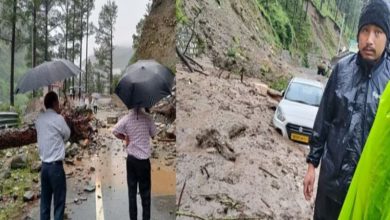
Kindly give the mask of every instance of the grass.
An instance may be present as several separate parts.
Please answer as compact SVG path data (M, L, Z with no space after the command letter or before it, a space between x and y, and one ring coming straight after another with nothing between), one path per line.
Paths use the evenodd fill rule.
M314 31L308 15L305 20L304 18L306 12L305 9L301 4L305 5L306 1L304 0L300 1L299 5L295 8L290 4L285 8L285 0L277 1L255 0L258 8L268 24L272 29L271 37L265 37L266 41L275 46L281 48L288 50L297 57L301 57L301 61L306 65L305 58L306 54L315 52L316 53L322 53L314 42L313 35ZM332 0L328 10L328 4L324 2L321 11L320 8L320 0L310 0L323 17L327 17L334 21L341 28L342 17L338 16L336 20L335 13L329 9L336 7L336 2ZM335 37L330 33L331 29L327 26L323 27L325 34L320 40L324 42L325 50L331 55L335 54L337 45L331 40ZM347 26L343 36L347 36L351 35L351 32Z
M232 43L230 47L229 47L227 51L227 55L228 57L236 59L237 58L243 58L242 54L243 54L240 44L240 39L234 36L232 38Z
M282 48L288 50L293 53L297 53L301 56L306 53L310 52L313 48L312 47L312 28L310 23L308 19L305 20L301 17L304 16L305 11L298 6L296 10L287 9L283 7L283 3L279 3L279 1L274 1L266 3L262 0L257 0L256 2L261 13L267 22L272 28L272 31L275 44L277 47Z
M261 13L265 18L268 24L271 26L275 41L274 42L280 47L285 49L289 49L292 43L295 36L295 33L289 18L278 1L272 2L267 3L269 4L264 4L262 0L257 0L256 2L259 9Z
M272 82L270 86L271 88L276 90L281 91L286 89L289 81L289 78L285 76L284 76L282 77L281 77Z
M188 22L188 18L185 14L183 10L183 4L182 0L176 0L176 18L178 23L187 24Z
M321 4L321 0L310 0L314 3L313 4L323 17L327 17L334 21L341 29L342 21L342 17L340 11L338 12L338 16L336 20L335 13L331 11L330 11L328 7L328 3L323 3L321 10L320 9ZM330 2L330 7L331 9L336 7L336 3L334 0Z
M26 191L31 190L31 186L35 184L32 179L39 179L39 173L31 173L29 166L27 168L23 169L12 170L10 178L4 180L0 180L0 195L2 195L4 199L9 199L8 202L4 202L4 201L0 203L0 219L14 219L20 215L22 207L26 204L23 201L23 196ZM17 195L17 199L13 200L13 195Z

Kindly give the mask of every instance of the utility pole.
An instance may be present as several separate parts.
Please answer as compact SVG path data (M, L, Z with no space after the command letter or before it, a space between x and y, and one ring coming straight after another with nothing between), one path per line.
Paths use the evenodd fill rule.
M338 45L336 53L336 55L340 55L339 54L341 43L342 35L344 27L345 19L345 13L343 16L342 26L340 32Z
M81 99L81 82L82 78L81 74L82 66L82 51L83 33L83 6L84 8L83 0L81 0L80 11L80 59L79 66L80 70L79 77L79 99Z
M86 93L90 92L88 90L88 45L89 29L89 4L90 0L87 0L87 20L86 25L87 23L86 44L86 55L85 72L85 89Z
M15 50L16 32L16 16L17 4L17 0L14 0L13 2L13 6L12 25L12 33L11 52L11 67L10 86L10 105L13 106L14 106L14 68L15 54Z

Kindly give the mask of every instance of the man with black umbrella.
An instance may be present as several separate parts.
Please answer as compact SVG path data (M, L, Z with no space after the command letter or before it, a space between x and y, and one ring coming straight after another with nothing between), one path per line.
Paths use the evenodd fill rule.
M151 150L150 138L156 136L156 127L151 117L147 113L148 110L143 108L134 108L116 124L113 130L113 134L120 139L125 140L125 144L127 153L127 158L126 162L129 204L130 220L137 220L137 200L136 198L138 185L142 202L142 212L143 220L150 220L151 189L151 166L150 162Z
M64 217L66 194L66 179L63 166L63 161L65 157L65 142L70 136L70 130L64 119L60 114L59 100L57 94L52 91L47 93L44 99L44 103L46 111L39 115L35 123L37 134L37 139L39 151L39 155L42 162L41 177L41 192L40 215L41 220L50 220L50 213L52 197L54 196L54 220L62 220Z
M126 68L126 73L119 82L115 90L117 95L130 110L129 114L122 118L115 126L113 132L116 137L125 141L128 156L126 165L127 169L127 176L129 203L130 219L137 220L137 202L136 197L138 184L142 202L143 214L143 220L150 219L151 181L151 170L150 159L151 153L150 138L156 136L156 128L152 119L147 113L149 108L165 97L171 94L172 86L174 82L174 75L169 69L153 60L140 60Z
M388 47L390 31L389 8L385 0L372 0L364 7L360 16L358 30L358 44L359 52L348 56L339 61L333 71L327 84L316 118L310 145L310 152L307 157L308 169L304 181L304 196L308 201L312 196L315 174L315 169L321 161L321 167L315 204L314 219L337 219L341 209L359 159L375 117L380 97L390 78L390 58L386 46Z

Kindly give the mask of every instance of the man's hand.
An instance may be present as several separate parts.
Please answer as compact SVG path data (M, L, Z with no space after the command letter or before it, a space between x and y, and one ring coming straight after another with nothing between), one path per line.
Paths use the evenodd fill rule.
M314 185L315 179L315 168L313 164L309 163L308 165L308 169L306 174L304 178L304 187L303 187L305 199L308 201L311 199L313 192Z
M127 147L128 146L130 141L128 136L126 134L124 141L125 139L125 147Z

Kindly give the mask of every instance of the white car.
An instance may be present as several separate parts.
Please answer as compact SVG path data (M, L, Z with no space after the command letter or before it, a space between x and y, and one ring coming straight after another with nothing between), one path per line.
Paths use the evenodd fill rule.
M287 137L291 140L306 144L309 143L312 132L315 119L321 100L324 88L324 86L321 82L295 77L290 82L285 92L283 92L283 97L276 110L273 119L273 123L276 128L283 136Z

